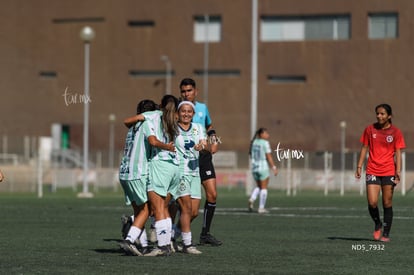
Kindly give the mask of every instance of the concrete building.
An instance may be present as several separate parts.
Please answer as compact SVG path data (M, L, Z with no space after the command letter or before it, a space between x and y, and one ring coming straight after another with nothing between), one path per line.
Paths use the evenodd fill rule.
M115 150L122 151L126 129L122 124L122 119L135 113L136 105L139 100L147 98L159 101L169 86L174 95L179 96L178 83L184 77L194 78L198 84L200 101L207 101L216 128L223 141L222 149L247 153L251 135L250 125L252 30L252 0L190 0L80 0L62 1L40 0L0 0L0 47L1 135L8 135L10 145L15 137L50 135L51 123L61 123L69 126L71 147L82 147L84 85L84 48L79 33L86 24L95 30L96 38L91 42L90 135L91 151L107 150L109 141L110 115L115 115ZM346 121L346 146L351 150L359 150L359 138L365 126L375 121L374 106L384 102L391 104L394 110L394 122L405 134L409 152L414 130L412 111L414 76L412 69L414 42L414 0L258 0L258 113L257 127L263 126L269 128L274 148L279 142L283 147L311 151L340 151L340 121ZM171 81L169 85L165 69L171 64ZM203 75L207 67L208 86ZM208 48L208 69L205 61ZM9 151L20 150L11 146Z

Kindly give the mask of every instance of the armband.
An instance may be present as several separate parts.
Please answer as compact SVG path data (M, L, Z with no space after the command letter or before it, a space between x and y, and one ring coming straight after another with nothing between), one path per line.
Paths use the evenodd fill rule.
M208 131L207 134L209 137L213 135L216 135L216 133L214 129L212 129Z

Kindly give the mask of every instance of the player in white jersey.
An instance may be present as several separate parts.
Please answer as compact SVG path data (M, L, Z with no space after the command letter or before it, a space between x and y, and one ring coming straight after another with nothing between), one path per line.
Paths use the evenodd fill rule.
M204 127L200 124L191 122L195 112L195 107L193 103L189 101L182 101L178 106L178 118L179 134L176 139L175 143L180 159L180 163L179 167L180 173L180 183L174 195L180 206L180 223L181 235L184 247L182 252L190 254L202 254L192 243L191 222L197 216L201 198L201 181L199 171L199 152L207 147L206 135Z
M210 142L210 150L202 150L200 153L199 161L201 181L205 191L206 198L204 208L202 228L200 235L200 244L203 245L208 244L214 246L218 246L222 245L222 241L218 240L210 233L210 229L216 208L217 192L215 171L211 155L217 152L220 140L217 136L215 131L212 126L212 121L207 106L200 102L196 101L196 99L198 92L195 81L190 78L184 78L180 83L180 90L181 96L184 100L192 102L195 106L195 114L193 117L193 122L199 123L205 127Z
M259 128L256 132L251 142L250 147L249 154L251 158L252 164L252 173L257 185L254 189L249 199L249 211L252 211L254 202L259 195L259 206L258 213L262 214L269 212L265 208L267 197L267 188L269 181L269 166L271 167L275 176L277 175L278 171L275 165L272 157L270 144L268 140L270 136L266 128Z
M145 256L166 256L170 255L171 234L172 222L168 210L168 203L172 194L178 185L179 179L179 173L178 168L179 160L175 150L174 141L178 133L178 127L176 121L176 111L178 103L178 99L171 95L167 95L162 98L160 107L162 111L156 111L136 116L125 120L125 124L134 123L141 120L147 121L149 126L148 132L144 133L148 136L148 141L152 147L149 162L149 176L148 195L155 218L155 228L157 236L158 247Z
M148 160L150 153L150 146L144 134L143 129L148 126L146 121L142 122L141 121L129 128L125 143L124 151L119 170L119 176L120 182L125 194L125 200L127 205L132 205L134 214L131 218L127 217L123 217L123 221L124 225L122 230L124 240L120 244L121 247L127 254L139 256L143 255L148 249L148 245L145 228L145 224L149 215L147 191L148 177ZM151 100L142 100L137 107L137 114L148 111L154 111L158 106ZM143 250L138 250L134 243L139 238Z

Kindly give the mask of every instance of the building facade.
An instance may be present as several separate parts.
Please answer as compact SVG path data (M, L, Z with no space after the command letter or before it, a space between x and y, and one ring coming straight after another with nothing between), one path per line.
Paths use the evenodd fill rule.
M122 151L126 129L122 122L123 118L135 114L137 102L143 99L152 99L158 102L168 88L173 95L179 96L178 84L183 77L193 77L198 84L200 101L207 101L215 127L223 142L222 149L247 153L251 137L252 43L252 0L172 0L81 0L62 1L40 0L1 0L0 32L2 61L0 65L1 116L2 120L0 135L17 136L49 136L52 123L61 123L70 129L70 147L82 147L83 109L86 100L90 108L90 150L107 150L112 122L114 126L115 151ZM411 121L411 106L414 101L413 88L414 38L412 28L414 24L414 1L408 0L258 0L257 87L257 127L266 127L270 130L272 146L310 151L338 151L340 146L340 123L346 121L346 147L351 150L359 150L359 138L365 126L375 121L374 106L386 102L394 108L394 122L405 134L408 147L414 132L414 125ZM84 43L78 34L86 24L94 29L96 36L90 43L90 98L84 98Z

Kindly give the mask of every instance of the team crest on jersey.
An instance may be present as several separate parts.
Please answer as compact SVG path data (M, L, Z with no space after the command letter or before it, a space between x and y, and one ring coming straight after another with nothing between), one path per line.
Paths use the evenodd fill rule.
M393 136L389 135L391 136L387 136L386 139L386 141L389 143L393 142Z
M192 131L193 135L198 135L198 129L197 128L193 128Z
M182 192L186 191L186 186L185 182L181 181L179 186L179 190Z

